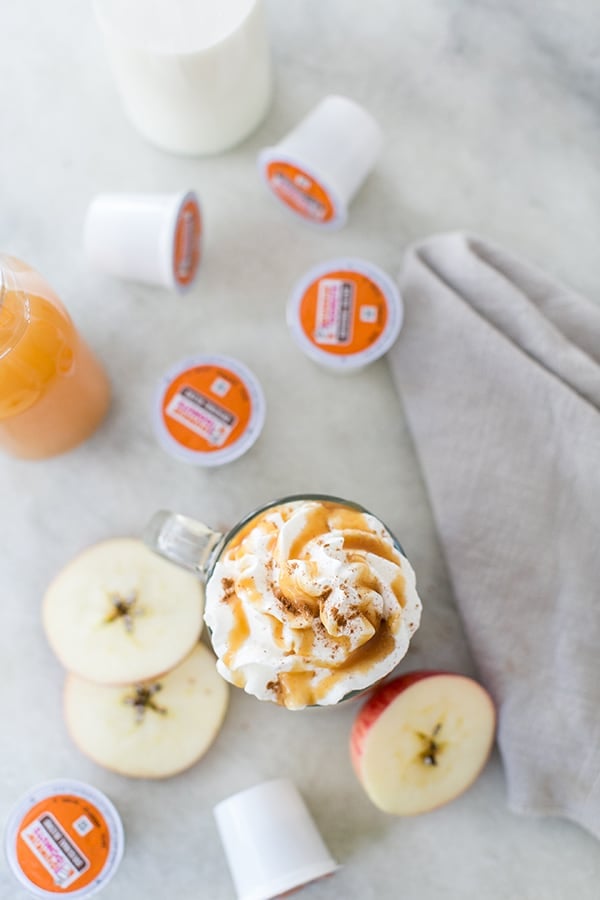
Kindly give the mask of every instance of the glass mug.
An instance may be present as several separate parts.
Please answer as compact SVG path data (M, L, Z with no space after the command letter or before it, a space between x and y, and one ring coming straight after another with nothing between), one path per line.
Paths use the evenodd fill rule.
M218 670L227 680L263 700L270 700L292 709L336 704L371 688L397 666L408 649L410 639L420 621L421 604L416 591L414 573L398 541L384 524L359 504L324 494L303 494L279 498L250 513L224 535L195 520L169 512L157 512L145 529L144 540L152 550L195 573L206 586L205 619L218 660Z

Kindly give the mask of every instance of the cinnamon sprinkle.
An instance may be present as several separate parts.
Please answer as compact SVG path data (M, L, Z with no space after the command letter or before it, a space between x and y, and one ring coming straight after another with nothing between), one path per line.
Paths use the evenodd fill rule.
M221 578L221 583L223 594L221 598L221 602L230 603L231 599L235 594L235 587L233 579L226 577Z

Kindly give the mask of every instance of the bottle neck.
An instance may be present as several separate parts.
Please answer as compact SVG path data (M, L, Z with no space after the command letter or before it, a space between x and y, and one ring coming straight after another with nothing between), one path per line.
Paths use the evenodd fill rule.
M20 286L17 271L10 257L0 254L0 360L14 348L27 328L30 318L30 311L28 295Z

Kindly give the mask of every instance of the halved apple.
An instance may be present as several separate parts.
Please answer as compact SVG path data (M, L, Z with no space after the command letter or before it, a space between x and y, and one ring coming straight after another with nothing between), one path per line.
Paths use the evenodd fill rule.
M162 678L129 686L98 685L71 673L66 678L64 704L66 724L73 740L80 750L99 765L126 776L142 778L164 778L175 774L191 766L206 752L222 725L228 703L228 685L217 672L215 656L203 645L199 643L187 658Z
M92 546L73 559L57 576L46 591L43 607L43 623L49 643L66 668L92 681L113 684L143 681L171 669L192 650L201 633L204 602L204 590L194 576L155 554L139 540L124 538L109 540Z
M426 812L447 803L462 793L474 782L486 763L493 744L496 720L495 706L488 692L474 680L462 675L444 672L422 671L407 674L384 684L375 691L359 713L353 725L350 742L352 763L359 779L371 801L382 811L397 815L411 815Z

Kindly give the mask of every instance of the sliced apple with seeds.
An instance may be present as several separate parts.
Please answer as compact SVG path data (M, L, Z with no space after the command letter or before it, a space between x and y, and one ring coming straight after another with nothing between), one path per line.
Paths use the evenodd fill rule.
M411 815L426 812L447 803L462 793L474 782L486 763L493 744L496 720L495 708L489 693L474 680L462 675L444 672L422 671L407 674L384 684L373 693L356 718L351 735L351 759L358 778L372 802L384 812L399 815Z
M43 603L43 623L49 643L64 666L69 670L98 683L128 683L147 680L172 668L192 650L201 633L204 602L204 589L194 576L155 554L139 540L123 538L105 541L88 548L67 564L49 586Z
M98 685L73 674L67 675L64 698L65 721L72 739L82 752L101 766L123 775L141 778L165 778L185 770L203 756L219 731L225 715L228 699L228 685L217 672L215 656L203 645L199 643L187 658L162 678L129 686Z

